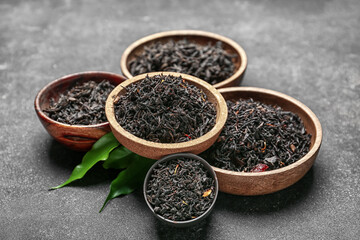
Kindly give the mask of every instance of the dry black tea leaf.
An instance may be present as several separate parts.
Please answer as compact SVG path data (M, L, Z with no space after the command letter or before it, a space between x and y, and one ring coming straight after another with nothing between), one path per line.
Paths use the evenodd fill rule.
M146 198L147 200L153 208L155 213L167 219L177 221L184 221L193 219L199 217L210 207L214 200L215 194L215 181L200 161L193 159L181 157L181 158L167 161L160 163L154 168L151 176L147 184L146 191Z
M181 76L177 77L170 75L157 75L150 77L148 76L144 79L127 86L125 95L120 95L115 103L115 115L117 120L122 127L129 132L138 137L150 141L164 143L172 143L185 142L200 137L212 129L215 124L216 116L215 106L207 100L206 94L200 89L193 85L187 83Z
M228 78L234 73L235 67L232 60L237 57L228 53L222 48L222 42L218 41L215 45L208 44L204 46L193 43L185 39L178 41L170 41L166 43L157 42L149 46L144 48L144 51L128 64L130 71L133 76L144 73L161 71L178 72L195 76L211 84L215 84Z
M250 100L227 101L228 111L228 119L216 143L201 155L209 161L211 165L224 169L235 171L254 172L258 172L271 170L286 166L300 159L309 151L311 135L306 133L302 120L295 114L289 111L285 111L279 107L275 107L248 99Z
M50 100L49 108L45 109L44 112L52 119L59 122L72 125L89 125L102 123L107 121L105 113L105 103L108 96L114 87L109 81L103 80L102 82L98 83L94 81L90 81L76 84L76 85L64 93L60 95L58 101Z

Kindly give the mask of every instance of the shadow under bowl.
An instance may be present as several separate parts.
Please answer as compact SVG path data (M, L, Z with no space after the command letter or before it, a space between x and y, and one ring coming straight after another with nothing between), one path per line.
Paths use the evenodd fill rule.
M110 93L106 103L105 112L111 128L114 135L120 143L133 152L144 157L155 159L159 159L167 155L177 153L186 152L198 154L209 148L217 139L227 119L227 107L224 99L217 89L216 89L211 85L204 81L192 76L180 73L166 72L154 72L152 73L142 74L127 80L117 87ZM216 111L216 119L214 127L209 132L198 138L186 142L176 143L160 143L148 141L135 136L121 127L116 118L114 108L114 102L120 95L124 95L126 91L126 87L136 82L141 81L147 76L151 77L158 74L170 75L178 77L180 76L191 85L193 85L200 89L207 95L208 101L214 104Z
M247 65L247 56L243 48L236 42L226 37L214 33L196 30L177 30L173 31L167 31L149 35L134 42L125 50L121 58L120 65L122 73L128 78L132 78L133 76L130 72L129 63L143 52L145 47L148 47L157 42L166 43L172 40L176 42L186 38L190 42L205 46L209 44L214 45L219 41L223 43L223 49L228 53L237 56L233 62L235 69L233 75L226 79L218 83L213 85L216 88L221 88L235 86L239 86L244 76Z
M150 209L156 218L162 222L169 225L176 227L190 227L195 225L202 221L209 216L215 205L216 199L217 199L219 186L217 177L213 169L209 163L202 158L196 155L189 153L178 153L176 154L169 155L157 161L148 171L144 181L143 190L144 197L147 204ZM198 217L194 219L183 221L176 221L168 219L156 213L155 212L152 206L147 199L146 195L148 182L152 176L153 169L157 167L161 163L172 160L181 158L182 157L187 158L194 159L201 162L204 167L206 168L210 175L215 181L215 195L213 201L210 206L203 214Z
M320 148L322 140L322 130L320 122L316 116L307 106L295 99L282 93L266 89L251 87L232 87L218 90L226 100L230 100L247 99L251 98L255 101L271 105L276 105L287 111L290 111L298 115L302 120L307 133L311 133L311 140L310 151L303 157L297 161L285 167L274 170L262 172L239 172L221 169L213 166L218 178L219 184L219 191L231 194L248 196L253 195L260 195L272 193L288 187L292 185L302 178L309 170L312 166L316 158Z
M124 81L125 77L113 73L94 71L87 72L84 72L67 75L51 82L39 91L35 99L34 105L37 116L47 131L54 139L72 150L81 151L88 151L96 141L105 134L110 131L109 123L107 122L91 125L72 125L58 122L48 117L46 113L43 110L48 108L50 103L50 99L58 100L60 95L70 89L78 83L81 83L89 81L101 82L105 79L116 86Z

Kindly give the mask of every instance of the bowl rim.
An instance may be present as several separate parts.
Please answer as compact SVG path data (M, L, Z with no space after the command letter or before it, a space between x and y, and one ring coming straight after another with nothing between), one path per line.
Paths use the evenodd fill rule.
M44 92L50 89L51 89L61 83L67 81L71 82L72 80L71 78L77 77L82 75L86 75L101 74L114 77L118 77L123 78L124 82L127 78L123 76L115 73L102 71L83 71L85 72L72 73L56 79L50 82L43 87L37 94L35 98L34 103L35 110L40 117L47 122L57 124L64 127L69 127L74 128L72 127L91 128L99 128L110 125L108 121L102 123L87 125L74 125L63 123L57 121L52 119L45 114L43 110L40 106L40 99Z
M193 76L181 73L171 72L152 72L139 75L128 79L114 88L112 92L110 93L106 102L105 110L107 118L110 124L110 127L113 128L124 137L127 139L131 139L144 146L148 148L155 148L160 149L175 150L189 147L198 145L203 143L207 141L220 132L225 124L227 117L227 108L225 100L218 90L208 83L200 79ZM151 77L155 75L159 75L161 74L166 75L170 75L178 77L180 76L187 81L191 83L194 82L210 92L216 100L216 105L218 106L219 110L216 117L216 122L212 129L203 135L195 139L186 142L174 143L161 143L149 141L138 137L132 134L123 128L121 126L116 119L114 111L114 100L118 95L121 90L125 89L125 87L135 82L143 80L147 76Z
M307 106L296 99L290 96L280 92L268 89L255 87L229 87L225 88L219 89L220 94L224 93L240 91L243 92L263 93L268 94L292 103L300 108L309 116L315 127L316 135L314 143L310 151L301 158L295 162L287 166L269 171L259 172L240 172L222 169L217 167L212 166L215 172L227 175L231 175L241 177L258 177L274 175L286 172L298 167L313 157L318 151L321 145L322 139L322 128L319 120L315 114Z
M245 50L237 43L233 40L229 38L215 33L199 30L174 30L168 31L160 32L146 36L137 40L128 46L122 54L120 62L120 66L121 70L125 77L130 78L134 77L130 72L127 66L128 59L133 50L138 47L149 42L160 38L178 36L198 36L210 38L226 43L234 49L239 57L241 61L239 69L234 72L230 77L220 82L213 85L216 88L220 88L230 83L241 76L245 71L247 67L247 56Z
M189 226L201 221L208 216L214 207L218 196L219 190L219 186L218 179L214 170L210 164L200 156L190 153L174 153L176 154L171 154L164 157L156 161L151 167L148 171L145 177L143 185L143 193L145 201L152 212L158 219L174 226L180 227L183 226ZM183 221L177 221L168 219L162 216L155 213L153 208L148 201L146 197L147 184L151 176L150 175L153 171L156 166L163 162L168 161L179 158L181 157L190 158L200 161L210 174L213 178L215 182L215 195L213 200L211 204L207 210L197 218Z

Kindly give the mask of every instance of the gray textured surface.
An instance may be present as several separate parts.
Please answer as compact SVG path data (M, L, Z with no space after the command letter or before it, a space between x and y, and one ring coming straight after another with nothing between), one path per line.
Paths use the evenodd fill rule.
M360 1L297 1L293 0L259 1L102 1L18 1L0 1L0 133L0 239L169 239L174 238L243 239L358 239L360 216L359 156L360 142ZM152 33L175 29L201 29L221 34L231 38L241 44L247 52L249 60L247 73L242 85L269 88L285 93L296 98L311 108L321 121L324 133L323 144L318 158L310 172L294 186L274 194L257 197L245 197L220 194L215 209L208 220L195 229L181 230L170 229L159 224L148 210L140 192L113 200L102 213L97 213L108 192L110 177L99 168L92 172L83 180L72 186L55 191L46 191L49 187L59 184L68 177L73 167L81 160L82 154L71 152L52 140L38 120L33 109L33 101L37 92L47 83L66 74L90 70L101 70L120 73L119 62L122 51L133 41Z

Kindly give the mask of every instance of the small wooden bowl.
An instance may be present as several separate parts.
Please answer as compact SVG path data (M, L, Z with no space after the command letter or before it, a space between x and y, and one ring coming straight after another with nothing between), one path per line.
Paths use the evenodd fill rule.
M144 46L149 46L154 43L159 42L165 43L171 40L176 41L182 40L185 38L194 43L201 45L207 45L209 42L213 45L219 41L223 43L223 47L225 51L231 54L235 54L237 57L234 63L235 67L235 71L232 76L212 86L216 88L221 88L234 86L238 86L241 82L246 70L247 64L247 57L245 52L243 48L238 44L232 40L223 36L216 34L208 32L195 30L177 30L173 31L162 32L150 35L140 39L131 44L124 52L121 58L120 65L122 73L128 78L132 78L133 77L129 69L129 63L144 51Z
M124 81L125 77L116 74L105 72L82 72L65 76L50 83L40 90L35 99L34 105L38 118L50 135L57 141L71 149L79 151L88 151L96 141L105 134L110 131L109 123L105 122L100 124L92 125L71 125L58 122L48 117L42 110L48 108L51 98L54 98L57 102L59 95L67 90L77 83L89 81L101 82L102 80L106 79L114 85L116 86Z
M297 114L302 120L305 126L306 132L312 134L310 150L306 155L294 163L279 169L269 171L254 173L236 172L213 167L217 175L219 183L219 191L237 195L262 195L278 191L290 186L298 181L306 174L313 164L319 151L322 140L322 130L320 122L313 112L305 105L293 98L284 94L274 91L260 88L248 87L233 87L219 90L226 100L236 100L240 98L245 99L253 98L256 101L271 105L277 105L284 109Z
M210 214L214 207L217 199L218 193L218 182L217 177L213 169L207 161L200 157L196 155L189 153L180 153L169 155L156 162L148 171L144 181L143 190L144 197L147 204L150 209L156 218L168 225L176 227L189 227L194 226L205 219ZM204 167L208 170L209 173L215 181L215 196L209 208L200 216L194 219L185 221L173 221L156 214L153 208L147 199L146 195L147 189L147 185L151 177L154 168L159 164L163 162L170 161L174 159L178 159L182 157L193 159L200 161Z
M212 145L218 137L227 119L227 108L225 100L219 92L211 85L202 80L192 76L180 73L166 72L152 72L154 73L143 74L132 78L117 86L110 94L107 100L105 109L106 115L113 133L114 135L120 143L133 152L145 157L153 159L159 159L167 155L175 153L186 152L198 154L204 151ZM145 140L135 136L120 126L116 119L114 111L114 102L117 97L124 94L126 90L125 87L135 82L143 80L148 75L149 77L160 74L167 75L180 76L190 84L202 89L207 96L209 101L215 105L217 114L215 126L207 133L200 137L187 142L177 143L158 143Z

